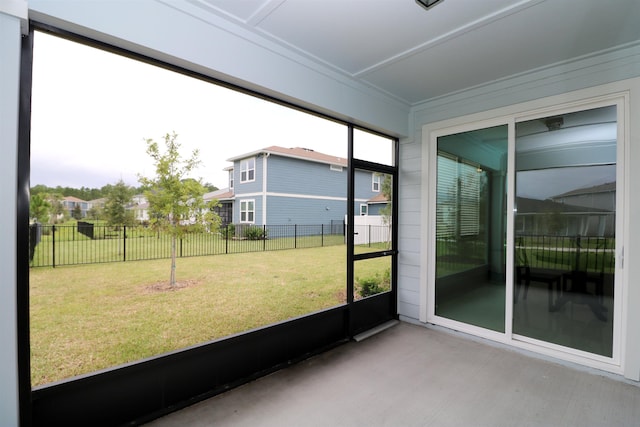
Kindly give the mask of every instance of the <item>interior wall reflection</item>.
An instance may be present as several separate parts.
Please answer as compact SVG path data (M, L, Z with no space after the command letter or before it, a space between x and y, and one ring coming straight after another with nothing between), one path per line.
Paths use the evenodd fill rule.
M610 106L516 123L516 201L513 329L514 334L528 337L608 357L612 356L613 341L616 197L616 156L617 134L616 106Z

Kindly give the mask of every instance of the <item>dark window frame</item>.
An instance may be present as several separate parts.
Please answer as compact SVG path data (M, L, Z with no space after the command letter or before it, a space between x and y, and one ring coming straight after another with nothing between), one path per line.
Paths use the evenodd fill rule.
M353 160L353 136L354 124L301 106L168 63L42 23L30 21L30 34L23 37L20 91L18 150L17 225L16 263L17 271L18 363L20 424L26 426L60 422L81 425L136 423L145 422L200 400L207 398L348 341L356 332L398 317L396 305L397 250L392 255L393 290L389 294L354 302L353 294L353 240L347 254L347 303L333 308L216 341L35 388L31 384L29 320L29 252L28 237L32 71L34 30L46 33L160 67L348 126L349 163L347 169L351 177L348 181L352 184L353 169L359 163ZM394 194L397 194L397 179L399 142L397 138L357 125L360 130L391 139L395 144L396 165L382 170L394 174ZM348 211L353 217L354 191L348 188ZM394 247L397 248L397 221L394 221ZM368 254L366 258L392 254L388 251L383 254ZM397 202L393 214L397 219ZM218 368L221 361L229 365ZM258 359L249 356L261 353Z

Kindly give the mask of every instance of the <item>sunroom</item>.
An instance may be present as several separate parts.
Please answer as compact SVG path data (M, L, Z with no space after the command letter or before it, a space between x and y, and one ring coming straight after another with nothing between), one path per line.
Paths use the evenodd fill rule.
M475 340L602 373L628 383L640 382L640 291L634 283L639 276L637 176L640 100L640 5L634 0L498 0L483 2L469 0L413 1L312 1L298 0L86 2L30 0L0 0L1 111L3 199L16 209L3 209L0 267L0 335L4 350L0 355L0 425L114 425L142 423L388 327L398 321L427 329L460 333L459 339ZM342 228L318 219L319 233L296 225L293 247L272 247L278 239L265 233L250 249L275 258L260 265L272 266L286 259L309 277L335 269L336 300L264 320L211 339L196 338L181 346L39 383L33 381L38 354L58 360L73 346L70 342L53 342L60 352L43 351L36 335L42 318L34 306L40 299L35 281L42 271L71 271L77 267L57 267L35 266L29 256L29 193L38 171L39 148L57 144L52 135L40 142L38 99L45 75L59 69L69 76L91 62L92 51L107 53L123 61L144 65L149 81L155 69L197 82L201 96L213 86L303 115L269 126L252 110L238 110L234 139L255 139L254 128L274 138L258 147L276 145L288 126L311 117L336 130L337 155L348 160L346 185L330 196L312 195L319 209L316 217L341 210ZM385 241L359 245L354 220L359 214L358 186L372 187L371 179L360 185L354 172L365 171L390 181ZM368 295L357 294L359 279L375 262L382 266L371 275L388 277L388 286ZM87 48L73 63L57 60L45 39ZM216 258L241 256L243 239L219 239L226 252ZM74 82L107 87L109 77L80 71ZM307 256L303 265L292 254L317 245L338 258ZM64 125L69 128L93 107L77 98L77 112L66 114ZM283 271L264 268L256 281L282 278ZM251 195L252 208L266 201L267 188ZM257 157L252 172L261 179L267 159ZM46 55L52 57L43 73L36 68ZM126 261L144 271L151 261ZM184 309L206 328L205 316ZM193 117L196 110L185 101L180 108ZM281 299L264 310L274 312L283 306ZM321 235L318 244L296 238ZM326 141L314 150L332 154ZM316 298L323 292L311 288L305 295ZM298 285L309 279L302 273L293 280ZM87 151L103 149L84 140ZM61 85L69 96L79 88ZM241 181L239 170L234 185L259 183ZM41 335L53 336L53 326ZM121 105L138 102L133 96Z

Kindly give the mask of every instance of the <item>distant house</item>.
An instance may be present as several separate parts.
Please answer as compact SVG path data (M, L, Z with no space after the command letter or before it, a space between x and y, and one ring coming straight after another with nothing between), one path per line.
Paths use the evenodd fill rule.
M616 182L610 182L594 186L573 190L550 198L555 202L575 206L612 212L615 212L616 202Z
M143 194L139 194L133 196L130 203L126 207L126 209L133 211L135 220L139 222L145 222L149 220L149 204L147 199Z
M600 185L578 189L552 197L546 200L540 200L525 198L517 198L516 232L523 234L539 234L544 230L555 230L556 235L575 236L575 235L609 237L615 235L615 217L616 183L606 183Z
M214 212L221 218L221 226L226 226L233 222L233 192L228 188L226 188L207 193L203 197L204 201L207 202L214 200L218 200L219 204L214 208Z
M70 217L73 217L74 212L79 206L81 214L81 218L85 218L89 209L89 202L83 200L76 197L71 196L67 196L62 198L62 203L64 210L68 213Z
M224 201L232 212L232 222L237 224L272 225L296 224L301 225L342 223L347 213L347 159L300 147L290 148L271 146L266 148L235 156L227 160L234 164L226 169L229 173L229 189L224 195ZM380 197L382 190L382 179L380 175L364 171L356 171L355 181L355 215L364 215L377 214L386 201Z
M100 198L88 201L88 209L90 210L95 208L96 209L104 209L107 198Z

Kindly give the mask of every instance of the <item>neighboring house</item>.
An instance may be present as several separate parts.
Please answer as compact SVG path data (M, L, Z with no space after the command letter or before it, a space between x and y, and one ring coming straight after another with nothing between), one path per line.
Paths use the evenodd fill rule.
M233 193L228 187L204 194L203 198L206 203L213 200L218 200L219 204L214 208L214 212L221 218L221 226L224 227L233 222Z
M615 215L614 211L593 207L586 207L555 201L556 197L546 200L540 200L525 198L517 198L517 215L515 221L515 232L522 235L533 235L548 234L550 230L554 230L555 235L572 236L610 237L615 235Z
M380 193L368 200L366 204L366 213L362 211L362 204L361 209L360 215L380 216L384 216L384 213L380 211L388 205L388 200L386 196L381 192Z
M74 210L76 210L79 206L81 213L81 217L85 218L89 209L89 202L83 200L72 196L67 196L62 199L62 203L65 211L68 212L69 216L73 217Z
M92 208L99 209L104 209L107 198L100 198L99 199L95 199L87 202L88 204L88 209L91 210Z
M133 196L130 203L125 208L134 212L134 219L139 222L145 222L149 220L149 204L146 198L143 194L139 194Z
M603 184L579 189L551 197L554 202L575 206L611 212L614 212L616 207L616 182L611 182Z
M234 165L225 169L229 171L229 193L226 198L233 206L233 222L237 224L274 225L310 225L329 224L343 221L347 212L347 202L346 185L348 176L346 159L299 147L289 148L272 146L236 156L228 159ZM356 191L354 208L357 216L371 214L369 206L375 206L375 213L384 201L375 197L381 194L381 176L370 172L356 171L355 182Z

